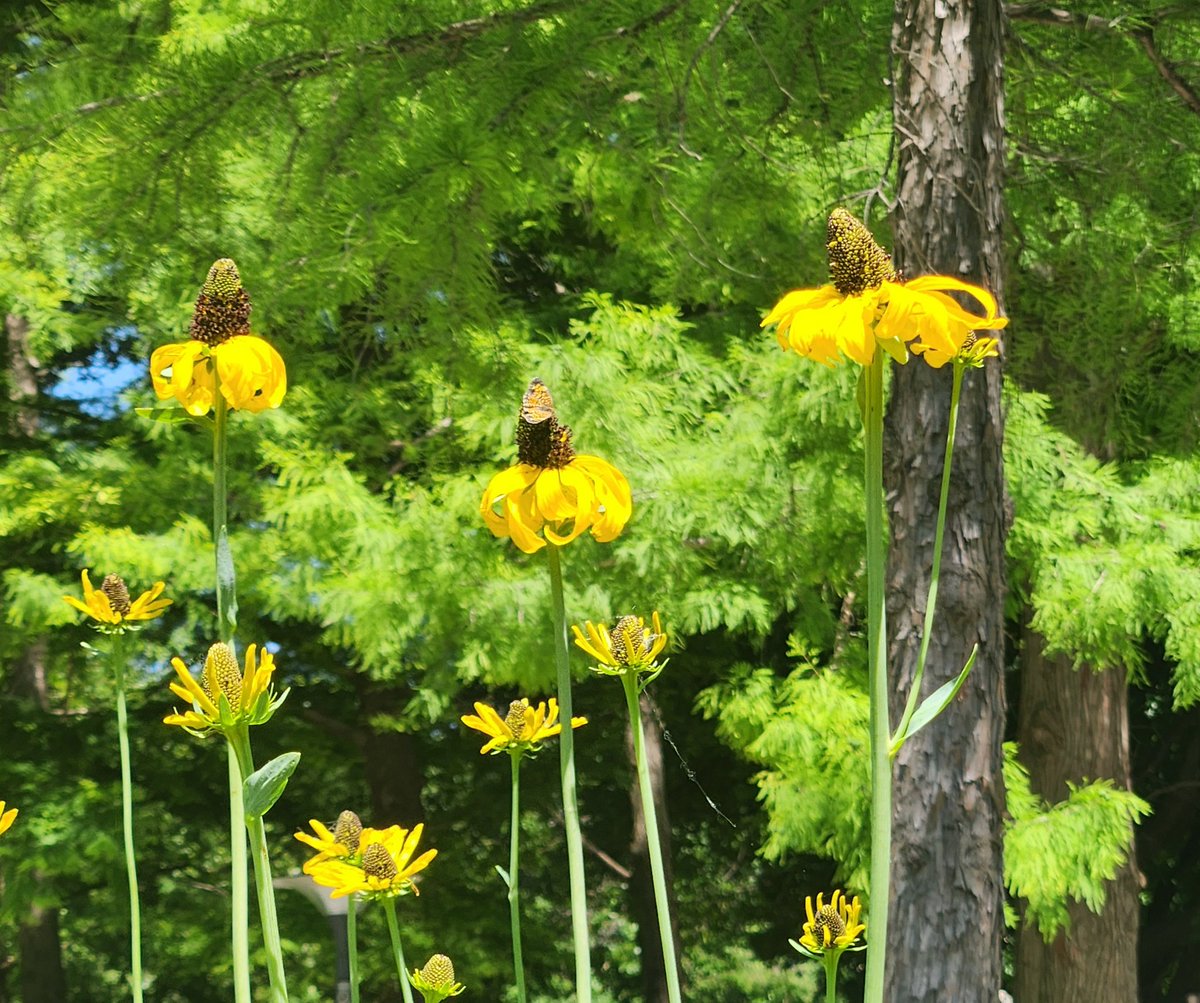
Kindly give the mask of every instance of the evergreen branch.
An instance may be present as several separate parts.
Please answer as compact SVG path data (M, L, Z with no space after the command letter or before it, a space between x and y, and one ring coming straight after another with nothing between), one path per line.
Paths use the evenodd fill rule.
M1126 26L1120 18L1112 18L1048 7L1036 0L1032 2L1006 4L1004 10L1009 19L1056 27L1069 27L1086 31L1110 32L1128 36L1138 43L1159 75L1176 93L1191 112L1200 115L1200 93L1180 74L1176 65L1165 58L1154 41L1154 25L1162 22L1165 12L1161 12L1152 20L1144 20Z

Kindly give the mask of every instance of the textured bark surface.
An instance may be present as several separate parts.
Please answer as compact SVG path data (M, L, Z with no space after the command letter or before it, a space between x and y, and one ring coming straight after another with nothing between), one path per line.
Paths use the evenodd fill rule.
M62 947L59 929L57 908L33 905L18 931L18 945L21 958L20 997L25 1003L61 1003L68 999L62 960Z
M631 724L626 725L626 749L631 771L630 797L633 821L630 855L632 866L629 887L632 910L637 923L645 1003L668 1003L664 961L658 930L657 909L653 889L645 821L633 750ZM678 910L673 891L673 876L670 827L664 787L662 736L650 699L643 694L641 701L644 749L649 768L664 860L664 867L673 924L672 929L677 960L682 956L676 919Z
M929 650L923 695L958 673L976 642L980 648L973 672L950 708L904 747L896 761L893 785L893 875L886 997L890 1002L948 1000L958 1003L995 1003L1001 983L1002 890L1002 743L1004 724L1004 540L1007 523L1002 459L1001 366L992 359L983 370L970 372L964 382L947 519L937 615ZM1001 4L994 0L897 0L893 32L898 176L894 223L896 263L906 278L932 272L968 279L1001 294L1003 79ZM915 361L895 368L885 427L885 475L891 530L887 590L894 727L913 677L928 586L951 383L951 374Z
M1029 769L1032 790L1051 804L1067 798L1068 786L1108 777L1118 788L1131 789L1127 683L1124 672L1074 670L1070 658L1044 655L1042 637L1025 628L1022 639L1021 682L1018 735L1024 765ZM1105 908L1097 915L1079 903L1070 905L1070 928L1047 945L1039 933L1023 926L1019 934L1014 994L1021 1003L1058 1003L1065 1000L1087 1000L1091 1003L1138 1003L1137 962L1140 875L1133 855L1108 888Z

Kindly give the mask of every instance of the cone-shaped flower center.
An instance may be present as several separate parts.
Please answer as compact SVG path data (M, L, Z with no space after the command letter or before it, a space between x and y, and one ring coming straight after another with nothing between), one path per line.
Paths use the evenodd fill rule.
M610 635L612 653L617 662L622 665L629 665L638 661L649 651L638 616L626 615L617 620Z
M843 208L838 207L830 214L827 224L827 252L833 285L842 295L859 295L869 288L877 288L885 281L897 281L897 274L890 257L876 241L863 223Z
M561 468L569 464L575 456L569 427L560 423L549 391L541 379L535 378L530 383L524 395L518 418L516 437L519 462L543 468Z
M361 865L363 872L369 876L389 881L397 876L398 869L394 860L391 855L384 846L378 843L371 843L364 852Z
M127 586L120 576L113 574L109 574L104 579L101 585L101 590L108 599L111 609L124 618L130 613L132 606Z
M217 261L212 265L196 302L189 333L191 338L212 346L220 345L235 335L246 335L250 333L249 319L252 302L242 286L237 267L232 259L225 258Z
M345 810L340 813L333 829L333 835L336 842L346 847L351 854L357 853L363 828L360 818L353 811Z
M529 705L528 700L524 699L512 701L505 719L505 725L512 734L514 740L519 741L523 736L526 725L525 713Z
M224 695L232 711L237 712L241 706L242 677L232 650L223 642L217 642L211 646L206 657L202 683L205 692L214 703L219 703L220 695Z
M434 954L420 971L421 977L430 988L437 989L451 989L455 983L455 974L453 964L447 956L440 954Z
M820 946L827 946L832 944L846 932L845 923L835 907L831 904L822 907L817 913L813 923L813 933L815 938ZM828 929L828 938L824 933Z

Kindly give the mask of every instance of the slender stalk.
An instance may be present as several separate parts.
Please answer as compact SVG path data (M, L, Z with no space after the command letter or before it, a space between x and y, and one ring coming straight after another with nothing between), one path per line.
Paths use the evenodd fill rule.
M384 904L392 947L405 1003L413 1003L412 990L404 957L395 907L395 901L391 898L384 898Z
M665 872L649 766L645 755L637 672L628 670L621 676L631 723L633 743L650 860L660 939L662 948L669 1003L682 1003L675 947L666 885Z
M117 638L112 647L112 654L115 664L116 678L118 735L122 786L122 810L124 849L129 891L130 914L131 986L134 1003L142 1003L143 995L140 908L133 829L131 763L125 690L126 648L122 638Z
M272 1003L287 1003L288 996L269 855L264 822L261 817L246 818L246 826L249 834L260 919L266 948L271 999ZM234 743L243 781L255 770L248 731L243 726Z
M347 926L348 953L351 1003L360 1003L356 910L356 893L351 893L348 897Z
M952 392L935 535L930 583L928 591L921 643L915 672L902 719L897 728L897 734L903 734L917 706L931 636L938 591L947 505L961 389L965 366L956 362L953 366Z
M235 568L228 538L226 460L228 409L214 368L214 414L213 463L213 536L215 551L218 617L218 638L233 648L237 609Z
M509 900L515 979L518 1003L525 1003L526 999L525 977L523 967L519 897L519 863L520 817L519 810L520 788L520 762L522 757L520 751L510 754L512 766L512 780L509 871Z
M836 989L839 955L828 951L823 956L823 961L826 979L826 1003L836 1003L837 998Z
M875 359L865 369L865 470L864 474L867 540L869 681L871 777L870 936L867 956L865 1003L883 1002L890 884L891 804L890 733L888 715L887 643L884 585L886 549L883 510L882 442L883 422L883 353L876 348Z
M248 932L249 910L248 869L242 775L234 745L229 741L228 750L230 804L232 931L232 939L235 1003L251 1003Z
M558 697L561 720L566 723L560 736L560 770L569 871L572 924L576 973L576 1003L591 1003L591 968L583 853L576 785L573 730L570 726L573 710L572 703L568 640L559 547L549 542L546 546L551 587Z

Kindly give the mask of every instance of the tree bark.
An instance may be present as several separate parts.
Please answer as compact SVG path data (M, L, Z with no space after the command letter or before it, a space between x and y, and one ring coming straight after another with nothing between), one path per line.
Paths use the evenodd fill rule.
M630 790L633 824L630 852L631 870L629 885L632 912L638 927L638 939L642 964L643 998L646 1003L668 1003L664 958L658 930L657 909L652 880L646 825L632 744L632 724L626 724L626 750L632 773ZM672 932L677 960L682 958L677 919L678 911L674 893L670 824L665 794L665 778L663 766L662 734L650 698L644 694L640 697L644 749L650 773L672 919Z
M922 696L958 673L976 642L980 649L973 671L952 706L906 745L896 759L893 781L893 881L885 996L889 1001L995 1003L1000 988L1003 923L1002 848L1004 692L1004 542L1007 526L1002 454L1001 366L994 359L964 379L938 600ZM897 0L893 30L895 69L894 113L897 144L897 199L893 217L896 264L907 278L934 271L976 282L1001 295L1003 76L1001 5L997 0ZM893 728L913 679L929 580L951 386L950 374L915 359L895 368L885 427L885 475L892 535L887 581Z
M1067 656L1045 656L1043 639L1027 627L1023 629L1018 733L1023 763L1028 767L1033 791L1052 804L1068 797L1068 781L1077 784L1107 778L1123 789L1132 789L1129 740L1127 679L1124 672L1075 669ZM1014 992L1020 1003L1058 1003L1063 1000L1087 1000L1091 1003L1137 1003L1138 898L1142 880L1131 848L1130 859L1108 887L1105 908L1097 915L1080 902L1069 905L1070 926L1047 945L1037 931L1022 925L1019 933Z
M21 959L20 972L21 999L26 1003L61 1003L68 998L66 982L62 962L62 951L57 908L32 904L28 918L21 925L18 932L18 946Z

